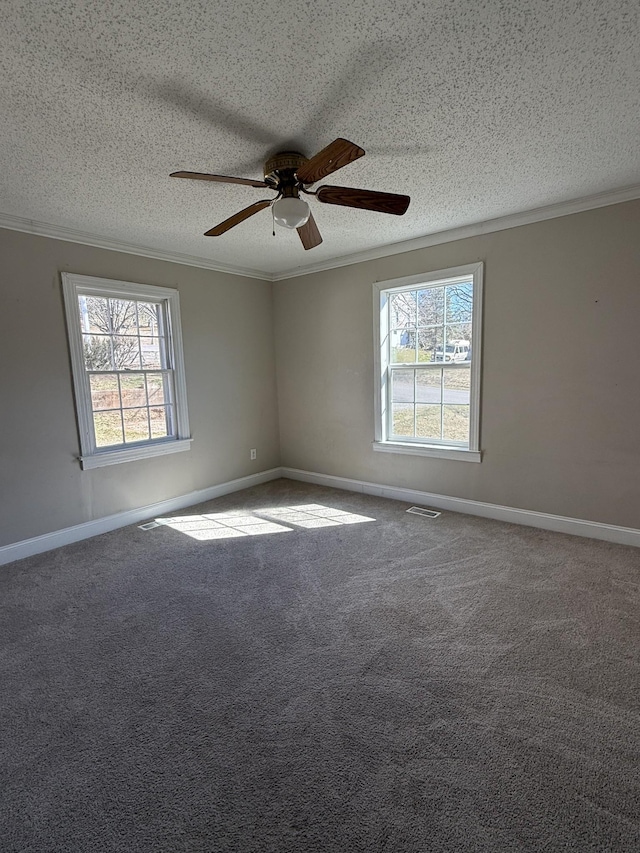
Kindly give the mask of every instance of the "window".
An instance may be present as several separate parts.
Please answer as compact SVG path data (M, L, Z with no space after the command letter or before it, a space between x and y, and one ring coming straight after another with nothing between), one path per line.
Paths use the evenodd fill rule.
M479 427L482 279L482 263L374 284L374 331L376 343L376 417L374 449L480 462Z
M190 449L190 442L182 346L178 292L173 289L121 282L63 273L63 288L81 447L81 465L85 469Z

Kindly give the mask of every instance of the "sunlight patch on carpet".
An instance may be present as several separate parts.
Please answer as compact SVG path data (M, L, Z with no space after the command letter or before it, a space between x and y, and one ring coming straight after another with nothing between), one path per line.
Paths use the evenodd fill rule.
M282 508L272 508L261 510L262 514L273 517L283 522L287 522L305 528L314 528L347 524L355 524L373 521L376 519L351 513L317 504L304 504Z
M266 508L253 511L233 511L218 513L209 513L159 518L155 520L158 525L167 526L199 541L205 541L276 533L291 532L296 528L310 529L371 522L376 520L366 516L347 512L318 504L304 504L295 506Z

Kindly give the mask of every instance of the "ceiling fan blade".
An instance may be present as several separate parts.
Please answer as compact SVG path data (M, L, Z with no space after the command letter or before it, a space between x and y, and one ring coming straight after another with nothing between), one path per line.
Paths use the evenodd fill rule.
M305 184L312 184L363 156L365 152L362 148L343 138L338 138L314 156L297 171L297 179Z
M219 236L272 204L272 200L263 200L254 203L225 220L213 228L206 232L204 236Z
M197 180L239 184L260 188L269 186L264 181L203 173L186 171L179 171L170 174L170 177L174 177Z
M305 250L308 250L317 246L323 242L322 237L312 214L310 214L309 218L305 224L297 229L299 235Z
M410 196L368 190L326 185L321 187L315 194L320 202L397 215L404 215L410 203Z

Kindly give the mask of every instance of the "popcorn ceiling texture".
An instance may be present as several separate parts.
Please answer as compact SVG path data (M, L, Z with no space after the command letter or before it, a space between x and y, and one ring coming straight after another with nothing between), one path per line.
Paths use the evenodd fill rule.
M495 217L639 183L640 7L636 0L598 0L516 3L470 0L389 3L384 0L298 2L265 0L151 2L79 0L4 0L0 36L0 212L140 245L272 273ZM329 183L410 194L413 202L404 218L311 203L325 243L305 254L296 234L279 229L274 239L268 210L219 238L203 238L203 232L234 212L271 193L237 185L214 185L168 179L178 168L258 178L266 155L291 146L309 156L339 135L355 141L368 155L329 178Z

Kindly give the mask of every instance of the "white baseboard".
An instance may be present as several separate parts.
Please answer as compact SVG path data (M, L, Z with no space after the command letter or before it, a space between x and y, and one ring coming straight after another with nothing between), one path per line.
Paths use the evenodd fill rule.
M493 504L335 476L285 467L278 467L256 474L230 481L153 504L119 513L4 546L0 546L0 565L60 547L122 527L146 521L155 517L273 480L281 477L416 504L530 526L552 531L640 547L640 530Z
M156 503L94 520L8 545L0 547L0 565L50 550L126 526L142 522L167 513L200 503L276 479L282 476L280 467L268 470Z
M579 536L603 540L615 543L640 547L640 529L630 528L498 505L415 490L384 485L284 467L281 470L281 476L290 479L378 496L414 504L420 504L435 508L457 512Z

